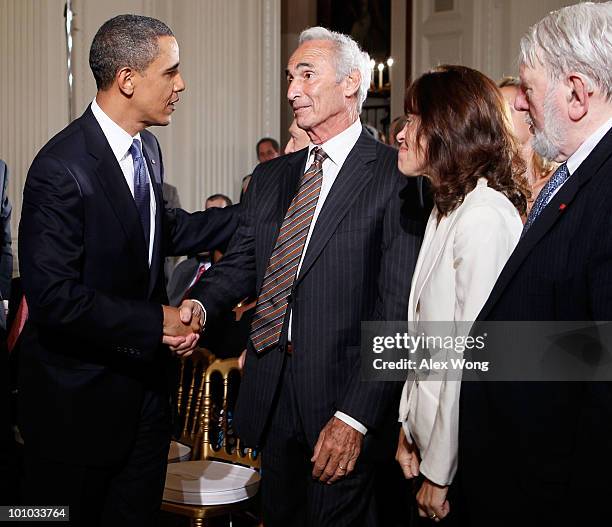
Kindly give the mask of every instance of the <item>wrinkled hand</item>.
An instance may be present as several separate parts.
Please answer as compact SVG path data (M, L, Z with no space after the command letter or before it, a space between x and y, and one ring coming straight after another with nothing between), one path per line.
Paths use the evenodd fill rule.
M329 485L351 473L354 469L356 461L360 453L363 439L363 434L334 416L330 420L321 431L314 449L314 454L310 461L314 463L312 474L313 478Z
M449 514L450 510L450 506L447 499L448 487L437 485L426 478L416 496L419 516L426 517L438 522Z
M395 458L401 467L405 478L410 479L419 476L419 465L418 452L415 444L408 442L402 427L400 429L398 444Z
M170 349L179 356L189 356L193 351L199 339L199 334L202 329L201 318L201 310L200 306L190 301L185 301L182 305L180 309L168 306L163 306L163 343L169 345Z

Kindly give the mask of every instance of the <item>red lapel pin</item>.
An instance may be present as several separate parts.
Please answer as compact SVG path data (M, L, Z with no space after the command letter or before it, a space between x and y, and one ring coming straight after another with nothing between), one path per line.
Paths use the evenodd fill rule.
M561 203L559 206L559 211L562 211L566 209L567 205L565 203Z

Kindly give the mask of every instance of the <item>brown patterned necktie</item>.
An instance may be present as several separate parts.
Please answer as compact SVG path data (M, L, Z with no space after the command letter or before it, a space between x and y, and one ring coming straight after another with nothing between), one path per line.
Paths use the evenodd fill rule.
M314 147L314 161L310 167L303 175L300 181L300 186L287 211L279 232L278 237L267 267L253 317L250 337L255 349L258 353L278 344L288 305L288 299L296 277L297 271L321 189L322 181L322 163L328 157L320 147Z

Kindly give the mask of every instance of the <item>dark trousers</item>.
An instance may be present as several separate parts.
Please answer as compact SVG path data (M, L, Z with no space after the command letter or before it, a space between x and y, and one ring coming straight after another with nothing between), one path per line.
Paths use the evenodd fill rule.
M169 404L167 396L147 391L143 401L138 430L134 443L127 457L119 466L109 467L89 466L84 459L49 460L43 453L29 451L26 444L25 456L24 503L30 505L68 505L70 509L70 525L91 527L99 525L104 527L137 526L149 527L156 524L164 487L170 436L170 419ZM86 437L73 439L87 441ZM91 451L92 460L97 452ZM119 438L122 431L116 430Z
M395 446L392 441L397 441L397 434L393 439L393 432L384 435L368 433L364 439L361 452L353 472L346 477L330 485L313 480L312 475L313 464L310 460L313 454L312 449L307 443L296 402L292 379L293 375L291 357L287 356L276 402L263 445L261 494L264 523L266 527L306 526L311 527L376 526L381 525L374 489L377 473L384 467L383 458L391 460Z

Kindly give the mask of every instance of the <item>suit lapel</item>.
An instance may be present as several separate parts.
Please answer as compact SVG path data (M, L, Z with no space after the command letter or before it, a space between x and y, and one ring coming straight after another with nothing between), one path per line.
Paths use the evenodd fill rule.
M496 283L490 296L478 317L481 321L486 318L524 261L534 248L564 214L571 210L571 204L582 189L590 180L612 153L612 129L606 135L554 196L531 227L520 241L506 264Z
M308 154L308 149L305 149L300 155L292 156L288 160L288 164L290 168L288 175L281 175L279 196L278 219L278 224L279 230L291 202L298 190L300 178L304 172Z
M95 170L95 174L126 236L129 240L137 261L140 265L144 265L148 270L148 251L145 244L138 212L133 198L122 171L100 127L92 113L89 107L82 117L82 125L86 139L88 151L98 162Z
M335 231L338 225L359 195L361 191L373 176L371 163L376 160L376 141L369 136L367 132L363 131L358 140L346 159L326 199L315 224L297 280L298 283L307 273Z
M420 252L424 257L420 258L414 273L414 286L409 303L409 313L414 317L410 319L415 321L416 312L416 308L422 292L445 246L448 236L450 230L454 224L457 217L458 208L447 217L443 217L436 228L436 216L433 210L428 223L423 245Z

